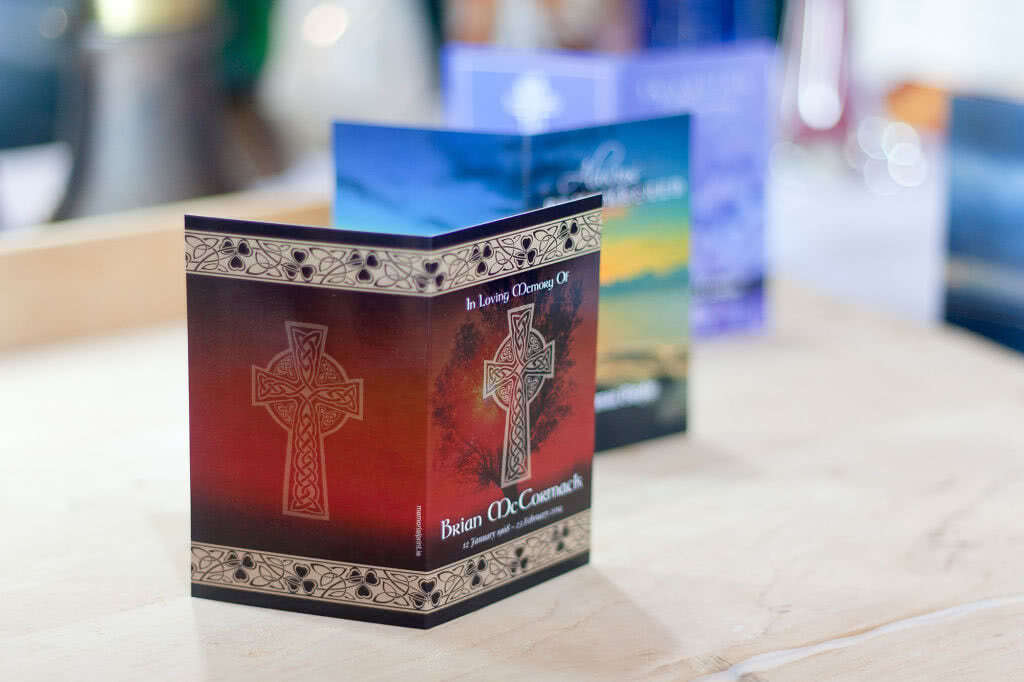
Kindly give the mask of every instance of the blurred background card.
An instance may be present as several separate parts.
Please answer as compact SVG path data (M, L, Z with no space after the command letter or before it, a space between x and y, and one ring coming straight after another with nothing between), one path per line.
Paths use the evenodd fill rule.
M605 218L601 272L600 330L598 340L597 448L602 449L650 437L685 430L688 351L689 251L689 116L674 116L533 135L467 132L335 123L334 148L337 170L334 223L341 228L429 235L598 192L604 194Z
M769 43L753 42L722 47L689 48L628 55L519 51L467 46L448 46L444 61L444 93L449 125L489 131L533 133L575 126L684 112L694 112L691 165L693 238L692 277L694 297L691 319L696 336L759 328L764 320L764 231L767 166L775 119L774 80L775 50Z

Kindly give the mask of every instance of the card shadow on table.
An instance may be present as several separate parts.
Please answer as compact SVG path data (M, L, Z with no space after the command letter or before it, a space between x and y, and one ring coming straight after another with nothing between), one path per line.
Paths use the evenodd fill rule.
M192 599L192 611L205 678L228 679L249 675L321 678L348 669L354 676L347 679L410 676L420 679L506 677L514 671L517 675L621 679L637 673L639 665L652 669L670 661L671 652L678 649L668 629L605 576L601 568L588 565L433 629L420 630L197 599ZM600 595L596 600L580 599L588 595Z
M678 676L706 672L699 660L688 661L679 654L685 643L678 641L678 629L644 606L629 587L630 577L617 574L628 569L603 559L600 542L592 550L591 563L442 625L426 631L195 599L191 601L205 673L213 678L237 676L247 671L260 676L275 673L325 675L344 669L365 671L369 677L414 675L419 678L475 677L513 674L610 679L623 679L642 674ZM674 436L653 440L597 455L597 497L600 501L603 485L630 488L634 495L645 480L663 485L697 476L730 479L757 475L756 468L710 439L690 436ZM599 502L595 510L595 523L600 524L603 513L614 513ZM700 614L678 613L671 618L700 620ZM651 578L641 570L636 577L642 582Z

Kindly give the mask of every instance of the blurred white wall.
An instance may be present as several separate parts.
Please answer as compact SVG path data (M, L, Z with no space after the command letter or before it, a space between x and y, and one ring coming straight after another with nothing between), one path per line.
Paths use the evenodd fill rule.
M853 65L859 81L874 84L882 84L913 79L964 92L1024 96L1024 41L1021 34L1024 29L1024 3L1020 0L851 0L850 5L853 23L852 44Z

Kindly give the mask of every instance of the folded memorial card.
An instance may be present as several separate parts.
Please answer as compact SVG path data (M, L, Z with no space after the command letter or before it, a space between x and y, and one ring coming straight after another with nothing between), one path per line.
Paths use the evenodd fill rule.
M689 235L690 217L688 183L689 116L681 115L534 135L502 134L343 123L334 124L336 171L335 225L382 232L400 230L415 234L427 234L600 192L603 197L603 248L596 396L596 446L600 450L686 430L686 397L689 339Z
M472 227L422 237L186 216L185 234L188 328L192 525L191 578L193 596L415 627L432 627L588 562L602 199L593 196Z

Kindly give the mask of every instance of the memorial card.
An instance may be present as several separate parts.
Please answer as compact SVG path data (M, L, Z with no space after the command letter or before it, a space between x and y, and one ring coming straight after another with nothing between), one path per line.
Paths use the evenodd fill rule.
M191 583L193 596L320 614L429 628L586 563L589 557L599 259L602 234L600 196L593 196L483 224L425 236L375 233L186 216L185 241L188 323L191 484Z
M340 227L385 232L399 230L423 234L601 192L605 208L596 396L596 449L601 450L686 429L686 396L689 335L689 197L687 177L689 117L684 115L535 135L496 134L336 123L334 134L337 182L334 221Z
M765 201L768 164L776 115L774 46L764 40L723 45L654 50L625 54L510 50L484 46L452 45L445 48L443 78L447 125L482 132L533 134L686 112L692 114L689 173L692 228L690 278L692 287L691 324L695 338L761 329L765 319Z

